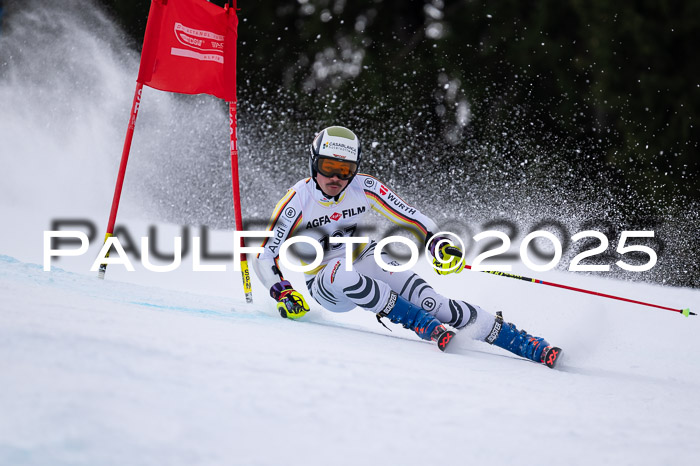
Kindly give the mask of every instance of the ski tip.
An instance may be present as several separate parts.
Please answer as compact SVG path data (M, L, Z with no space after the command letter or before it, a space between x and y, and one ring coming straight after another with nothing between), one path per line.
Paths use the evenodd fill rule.
M542 361L547 367L551 368L555 368L556 365L561 357L562 352L561 348L557 347L547 347L544 351Z
M447 330L441 335L440 336L437 341L438 348L443 352L445 352L450 342L455 335L454 331Z

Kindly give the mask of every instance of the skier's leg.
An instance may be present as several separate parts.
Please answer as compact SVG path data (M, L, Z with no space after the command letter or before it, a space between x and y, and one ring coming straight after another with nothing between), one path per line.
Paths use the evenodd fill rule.
M554 367L561 352L560 348L551 346L544 338L531 335L524 330L518 330L515 325L504 321L500 312L498 312L491 331L485 339L487 343L495 345L505 349L517 355L534 361L543 363L550 367Z
M330 263L312 279L306 283L312 296L327 309L336 312L344 312L358 306L376 314L381 317L386 316L393 322L400 324L415 331L417 335L426 340L435 340L446 331L439 320L419 306L412 304L400 296L390 288L388 284L362 274L353 269L346 270L346 259L338 259Z
M459 300L450 299L438 293L418 275L410 271L398 272L389 272L381 268L374 260L363 254L362 259L355 262L356 269L364 275L386 283L410 303L421 307L431 313L441 322L468 333L474 339L490 343L526 358L553 366L559 353L551 353L549 343L542 338L531 335L524 331L519 331L514 324L504 322L500 314L494 316L476 305ZM383 252L382 256L387 263L391 263L391 258Z
M391 291L387 284L362 276L353 269L346 271L346 259L339 259L331 262L314 277L307 281L307 287L312 297L325 308L333 312L346 312L358 307L377 313L381 311L387 305Z
M489 333L493 327L494 319L493 315L485 311L479 306L468 303L464 301L450 299L438 293L423 279L417 274L411 271L391 272L383 269L374 259L372 254L364 254L353 263L357 271L365 276L373 278L378 281L387 283L390 288L412 304L421 307L433 315L441 322L460 330L468 331L474 339L483 340ZM399 265L385 253L381 253L385 262L394 265ZM367 249L374 249L374 244Z

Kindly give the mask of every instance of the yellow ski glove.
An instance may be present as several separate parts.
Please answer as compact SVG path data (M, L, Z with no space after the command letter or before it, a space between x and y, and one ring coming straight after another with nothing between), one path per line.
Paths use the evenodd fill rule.
M463 254L462 249L445 241L449 238L443 237L435 237L429 246L429 250L433 256L433 267L438 275L446 275L452 273L460 273L464 268L462 258Z
M284 290L280 295L277 305L277 309L282 317L296 320L304 316L309 310L309 308L302 295L298 292L292 289L288 290Z
M293 289L290 283L286 280L284 280L274 285L270 290L270 294L277 302L277 310L283 318L298 319L304 316L309 311L309 307L301 294Z

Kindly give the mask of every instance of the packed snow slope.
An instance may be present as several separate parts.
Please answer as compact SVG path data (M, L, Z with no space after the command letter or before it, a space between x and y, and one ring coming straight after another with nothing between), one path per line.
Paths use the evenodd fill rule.
M700 383L696 318L661 311L477 273L446 277L426 275L439 290L504 312L507 318L565 348L567 356L559 370L551 370L463 336L448 355L396 325L388 332L363 310L335 315L316 307L299 322L281 319L257 282L254 305L245 304L237 279L226 287L228 297L171 289L216 280L217 274L187 272L167 278L169 287L147 286L113 280L119 266L111 266L106 280L54 267L45 273L42 266L2 255L0 265L0 464L19 465L305 464L431 464L446 461L468 464L694 464L700 455L697 393ZM698 304L700 291L606 281L559 273L558 280L670 305ZM230 274L221 273L222 286Z
M254 304L244 303L240 276L228 260L208 260L207 265L227 265L226 272L193 272L191 250L175 272L148 272L131 256L136 272L111 264L103 282L89 271L105 231L138 65L138 54L126 45L123 34L101 11L74 0L32 8L3 25L0 41L0 220L0 465L272 465L443 464L692 465L700 458L700 406L695 397L700 387L700 318L479 273L438 277L421 261L416 270L441 293L475 303L564 348L566 357L558 371L524 360L461 334L448 355L399 326L386 330L366 311L331 314L311 301L312 311L299 322L280 319L266 290L253 278ZM157 221L162 208L179 214L171 222L198 225L191 213L208 212L226 225L214 200L230 196L227 113L215 99L177 97L145 88L117 222L136 241L148 235L161 251L172 251L173 236L201 236L195 226L184 235L180 226ZM514 263L514 273L677 308L700 309L700 291L563 272L534 273ZM266 216L284 191L274 170L256 172L250 161L263 159L269 148L256 144L253 126L242 132L243 184L252 200L243 209ZM96 227L88 251L80 257L53 259L51 271L43 271L44 232L61 219L81 220ZM209 252L231 254L231 231L210 231ZM291 273L292 284L306 294L302 277ZM689 247L685 263L694 264L699 258ZM207 177L214 165L219 178ZM295 160L305 163L303 151Z

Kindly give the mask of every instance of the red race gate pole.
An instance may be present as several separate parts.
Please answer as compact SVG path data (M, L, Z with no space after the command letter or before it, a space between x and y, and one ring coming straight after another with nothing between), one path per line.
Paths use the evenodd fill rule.
M119 203L126 170L129 155L139 108L141 99L143 83L137 82L126 135L123 148L120 165L115 188L105 239L105 243L113 235ZM99 269L98 274L98 278L103 279L106 271L107 263L101 263ZM105 258L109 257L109 252L106 253Z
M229 103L230 131L230 148L233 196L235 216L235 231L243 232L241 208L238 162L237 137L237 102L233 101ZM250 274L247 258L245 253L241 252L240 257L242 280L247 303L252 303L253 299ZM240 236L240 247L245 248L244 238Z

